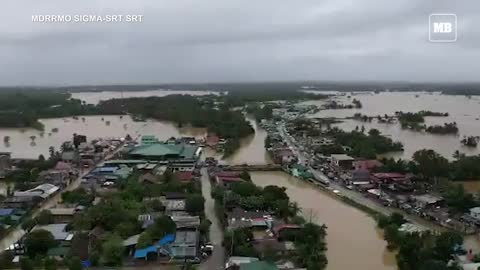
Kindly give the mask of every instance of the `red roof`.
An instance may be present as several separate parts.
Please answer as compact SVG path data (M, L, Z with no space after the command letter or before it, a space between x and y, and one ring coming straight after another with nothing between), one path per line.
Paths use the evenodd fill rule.
M361 169L370 170L374 168L383 166L383 165L380 161L376 160L360 160L354 162L354 167L357 169Z
M278 235L279 232L284 229L298 229L302 228L298 225L294 224L281 224L273 227L273 232Z
M179 181L186 182L187 182L191 181L193 177L193 173L190 171L179 171L181 172L176 172L175 175Z
M206 140L206 144L210 146L214 146L218 144L220 140L218 136L214 135L207 135Z
M243 182L244 180L242 178L238 177L221 177L217 176L217 178L216 178L218 183L221 182Z
M215 176L222 177L239 177L241 173L240 172L230 171L222 171L214 173Z

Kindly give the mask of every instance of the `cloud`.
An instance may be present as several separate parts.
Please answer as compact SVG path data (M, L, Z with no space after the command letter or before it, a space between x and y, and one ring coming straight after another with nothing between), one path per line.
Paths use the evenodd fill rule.
M480 40L476 27L480 21L480 2L473 0L456 1L438 0L408 0L396 1L374 0L336 0L332 1L306 0L295 1L281 0L202 0L146 0L126 1L104 0L93 1L31 0L6 0L0 12L0 65L5 67L0 74L0 82L4 85L33 85L192 82L285 80L353 80L470 81L477 80L476 70L480 69L478 44ZM119 14L140 14L145 17L142 23L44 23L32 22L31 16L49 14L65 15L84 14L106 15ZM428 42L428 16L432 13L457 13L459 37L457 44L436 44Z

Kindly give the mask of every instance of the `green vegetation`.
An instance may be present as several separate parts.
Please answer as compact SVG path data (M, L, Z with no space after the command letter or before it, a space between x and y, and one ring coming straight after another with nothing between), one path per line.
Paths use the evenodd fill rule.
M448 263L456 253L456 247L463 244L463 239L462 235L454 232L445 232L438 234L433 234L428 231L424 232L418 232L412 233L402 232L398 230L401 224L405 223L403 216L399 214L393 214L388 217L383 216L378 219L378 226L384 230L384 237L388 244L389 249L397 251L397 265L400 270L408 270L419 269L424 270L437 269L452 270L459 269L455 266L447 266Z
M340 149L337 146L345 146L350 149L344 152L356 157L373 158L380 154L395 151L403 151L403 145L399 142L395 142L390 138L381 135L379 131L375 129L371 129L367 134L357 131L346 132L336 128L328 130L327 135L330 137L335 138L335 143L338 145L330 147L330 151L334 148Z
M45 255L49 249L56 246L57 244L54 238L50 232L45 230L36 230L29 233L26 238L24 242L25 248L27 253L30 258L33 258L38 255Z
M257 121L264 119L268 120L273 118L273 110L276 106L269 104L260 105L254 104L256 105L248 105L246 109L247 113L252 114Z
M456 122L451 122L453 123L444 123L444 125L435 125L426 127L425 131L431 133L436 134L457 134L458 132L458 128Z
M69 204L77 204L86 206L90 205L94 198L94 195L88 192L83 188L78 188L72 191L66 191L61 195L62 199L63 202Z
M42 124L37 120L40 118L49 118L70 116L77 115L84 115L97 114L98 110L95 106L83 104L80 100L70 99L70 94L50 91L24 90L6 90L0 92L0 127L33 127L39 129L43 129Z

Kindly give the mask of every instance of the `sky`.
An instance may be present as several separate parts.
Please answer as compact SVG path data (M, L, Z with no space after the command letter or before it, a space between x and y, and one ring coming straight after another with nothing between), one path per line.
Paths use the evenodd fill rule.
M480 59L480 1L476 0L217 0L84 0L80 1L50 0L2 0L0 11L0 86L23 85L134 84L206 82L296 81L300 80L327 81L375 81L470 82L479 81ZM453 13L457 15L457 41L449 43L433 43L428 40L429 15L433 13ZM74 15L124 15L142 15L142 22L98 22L80 23L74 21ZM72 15L72 22L32 22L33 15Z

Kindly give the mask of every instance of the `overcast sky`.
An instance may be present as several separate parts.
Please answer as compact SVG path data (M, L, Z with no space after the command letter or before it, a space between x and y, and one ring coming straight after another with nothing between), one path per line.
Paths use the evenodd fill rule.
M337 81L350 80L411 81L479 81L480 61L480 0L311 0L132 0L128 1L112 0L2 0L0 11L0 85L50 85L206 82L300 80ZM32 22L32 15L52 15L66 15L143 15L143 23L46 23ZM456 13L458 18L458 40L454 43L432 43L428 41L428 16L432 13Z

